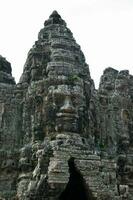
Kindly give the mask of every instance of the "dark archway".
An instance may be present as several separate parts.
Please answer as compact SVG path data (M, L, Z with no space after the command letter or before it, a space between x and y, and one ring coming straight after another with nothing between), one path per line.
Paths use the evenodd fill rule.
M69 171L70 175L69 181L65 189L61 194L59 198L59 200L94 200L94 198L92 196L91 191L89 191L86 184L84 179L83 178L83 177L79 171L76 167L74 162L74 158L71 158L68 162L69 167Z

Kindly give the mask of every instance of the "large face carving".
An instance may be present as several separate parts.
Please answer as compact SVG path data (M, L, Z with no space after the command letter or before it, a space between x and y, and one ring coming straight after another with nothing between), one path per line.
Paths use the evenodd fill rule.
M63 74L66 73L66 69L63 71L61 76L56 70L56 75L51 75L50 74L48 83L49 81L48 93L46 99L48 107L50 108L48 112L47 117L49 118L48 123L54 123L53 126L56 132L77 132L75 133L83 132L84 127L85 127L84 123L85 113L84 114L86 107L86 100L84 95L83 86L83 80L77 75L72 75L68 70L68 72L67 76Z
M104 72L104 73L101 78L100 83L100 89L99 87L100 93L106 94L110 94L108 93L113 92L115 85L115 80L118 72L112 68L107 68Z
M54 105L56 109L55 116L55 121L56 125L55 127L56 131L62 131L79 132L79 120L80 116L79 112L83 113L85 101L83 94L83 90L80 86L64 85L58 85L56 86L52 86L49 88L49 92L48 97L52 96L53 100L53 107Z
M121 93L126 92L128 92L128 78L127 77L122 75L118 75L118 76L115 82L115 89L116 91Z

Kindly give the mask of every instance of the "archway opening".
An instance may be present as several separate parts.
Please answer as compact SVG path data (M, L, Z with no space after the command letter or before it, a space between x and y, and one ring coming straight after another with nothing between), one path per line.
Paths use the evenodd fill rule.
M61 194L59 198L59 200L94 200L94 198L92 196L91 191L88 190L87 186L83 177L79 171L76 167L74 162L74 158L70 158L69 162L68 160L69 170L70 176L69 181L65 189Z

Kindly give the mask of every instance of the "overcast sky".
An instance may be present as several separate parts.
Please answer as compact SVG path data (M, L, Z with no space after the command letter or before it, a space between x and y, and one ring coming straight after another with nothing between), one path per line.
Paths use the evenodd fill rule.
M38 33L43 26L44 21L49 17L53 10L57 10L73 33L74 37L84 53L90 68L91 76L94 80L97 88L100 76L105 68L110 66L119 70L124 69L129 69L130 73L133 74L133 0L0 0L0 54L5 57L12 65L12 73L18 83L29 50L37 39Z

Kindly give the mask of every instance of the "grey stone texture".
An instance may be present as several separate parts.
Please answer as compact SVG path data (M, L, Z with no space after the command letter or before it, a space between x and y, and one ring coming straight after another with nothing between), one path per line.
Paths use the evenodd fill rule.
M44 24L44 28L38 33L38 39L29 51L22 75L18 84L16 84L12 76L10 63L0 55L0 161L0 199L3 200L104 200L133 200L133 97L133 76L126 70L118 71L110 67L104 70L98 90L95 89L94 83L90 76L89 67L86 62L84 55L80 47L76 42L71 31L67 27L65 22L55 10Z

